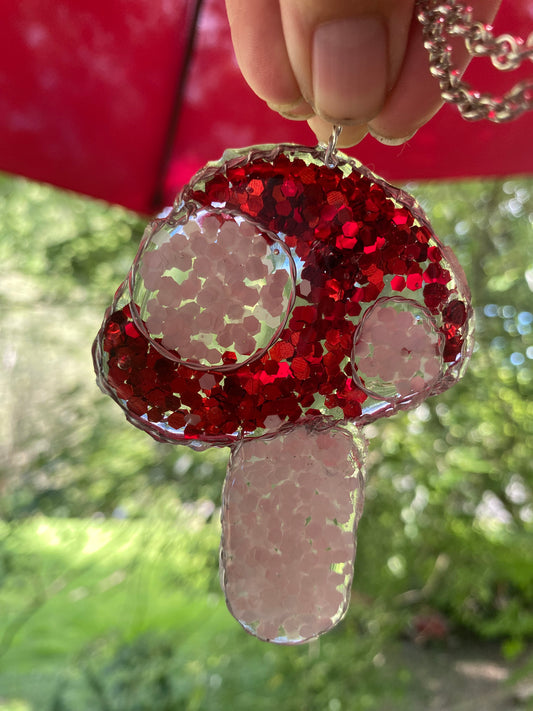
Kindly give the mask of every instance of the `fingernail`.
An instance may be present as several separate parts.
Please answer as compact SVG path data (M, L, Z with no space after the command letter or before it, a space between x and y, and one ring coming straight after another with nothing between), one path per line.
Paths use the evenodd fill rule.
M269 108L277 112L287 119L294 120L305 120L311 118L314 114L313 110L305 100L301 99L291 104L283 104L279 105L267 102Z
M403 144L410 140L417 132L416 130L409 135L404 137L399 138L393 137L385 137L376 132L372 128L372 126L368 126L368 131L372 136L375 139L381 143L388 146L398 146Z
M387 43L385 26L377 17L366 16L333 21L318 26L315 32L313 42L313 86L315 110L321 115L334 119L356 121L363 123L370 121L380 110L385 100L387 81Z

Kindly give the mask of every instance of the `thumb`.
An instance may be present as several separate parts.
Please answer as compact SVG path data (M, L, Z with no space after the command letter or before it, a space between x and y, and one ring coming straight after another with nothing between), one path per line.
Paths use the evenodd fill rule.
M400 72L406 49L413 10L414 0L330 0L326 3L319 0L280 0L281 19L290 65L303 96L317 115L328 122L354 126L366 124L379 114Z

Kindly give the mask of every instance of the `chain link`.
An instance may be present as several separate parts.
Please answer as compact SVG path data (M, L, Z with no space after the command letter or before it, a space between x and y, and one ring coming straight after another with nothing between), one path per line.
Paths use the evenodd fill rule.
M429 53L431 74L438 79L443 101L456 105L464 119L473 121L483 119L499 123L513 120L524 112L533 108L533 78L519 82L502 97L475 91L461 77L452 62L452 50L449 44L449 37L459 37L464 39L467 50L472 57L488 57L497 70L508 71L516 69L526 60L533 61L533 31L526 42L521 38L506 33L495 37L490 26L472 20L472 8L452 0L442 3L437 0L418 0L418 19L422 25L425 47Z

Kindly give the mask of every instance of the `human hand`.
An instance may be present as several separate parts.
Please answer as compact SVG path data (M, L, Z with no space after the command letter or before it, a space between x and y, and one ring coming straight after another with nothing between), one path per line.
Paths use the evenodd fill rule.
M442 104L438 83L430 74L420 26L416 18L415 0L271 0L225 0L236 56L244 77L256 94L267 102L270 108L291 119L307 120L319 141L328 142L332 124L344 125L338 146L345 147L356 145L369 131L378 141L395 146L406 141L437 112ZM493 19L501 0L473 0L475 19L487 23ZM454 51L454 65L461 70L468 64L468 54L462 42Z

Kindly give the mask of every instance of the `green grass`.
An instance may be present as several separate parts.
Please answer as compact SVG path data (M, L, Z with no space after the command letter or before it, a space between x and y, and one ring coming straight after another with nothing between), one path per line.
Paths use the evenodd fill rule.
M402 697L408 681L403 671L373 668L372 659L381 647L381 636L361 634L359 629L366 614L361 608L337 630L313 645L296 648L271 647L246 635L228 613L218 584L217 561L219 522L204 523L197 515L181 513L176 520L81 520L38 517L0 530L0 558L4 570L0 588L0 711L126 711L200 709L269 710L280 705L288 710L327 709L329 702L359 696L362 709L376 709L384 694ZM375 692L387 678L387 691ZM159 693L160 705L151 706Z
M146 630L173 629L189 634L202 618L221 615L220 602L215 595L209 596L216 573L218 526L214 524L204 526L186 517L170 526L153 520L131 521L89 521L38 517L14 529L10 535L4 537L3 557L10 569L0 589L0 607L4 612L0 621L0 638L6 643L20 619L28 618L15 635L0 660L2 670L31 668L35 661L55 664L80 651L84 645L98 637L131 638Z

